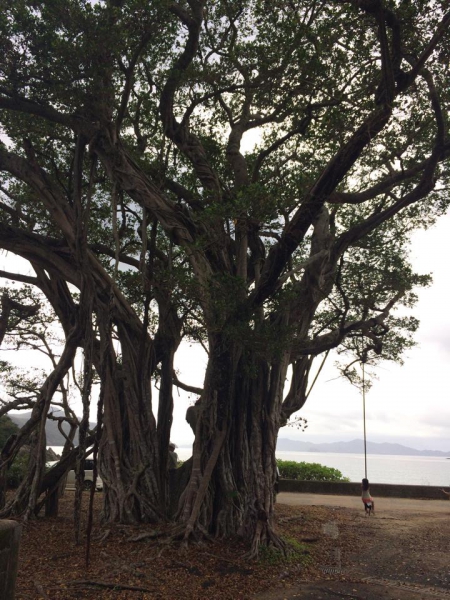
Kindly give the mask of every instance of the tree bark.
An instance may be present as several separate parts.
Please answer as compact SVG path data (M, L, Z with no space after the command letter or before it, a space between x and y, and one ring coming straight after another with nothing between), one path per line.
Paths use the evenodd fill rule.
M157 521L161 515L159 508L158 459L156 444L156 424L151 408L151 397L150 378L153 366L152 349L148 343L143 351L141 344L131 334L125 323L119 323L117 332L121 343L122 357L121 365L115 355L108 316L99 315L101 346L101 358L100 374L104 401L103 432L99 448L99 469L104 485L104 503L103 518L109 522L116 521L131 523ZM140 351L145 354L142 358Z
M180 503L178 519L186 524L186 538L207 533L216 536L240 535L251 542L251 555L256 556L260 544L272 544L281 549L285 546L275 533L274 524L274 489L276 478L275 448L281 413L282 395L288 364L288 355L284 354L271 362L236 343L228 343L224 336L216 336L211 341L212 350L205 383L205 392L200 403L194 447L192 475Z
M80 329L77 324L73 328L66 341L65 347L57 366L47 378L41 390L40 395L33 409L30 419L24 426L11 446L2 466L11 464L21 446L36 429L40 430L40 441L37 445L38 456L31 455L26 476L20 485L14 498L4 506L0 513L0 517L4 518L15 515L22 515L26 512L27 517L33 515L36 507L43 477L45 460L45 421L50 404L54 394L73 362L77 347L80 342Z

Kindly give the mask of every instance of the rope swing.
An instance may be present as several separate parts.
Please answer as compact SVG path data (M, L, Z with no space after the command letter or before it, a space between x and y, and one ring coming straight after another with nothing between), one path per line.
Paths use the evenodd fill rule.
M368 479L367 474L367 452L366 429L366 420L365 397L365 361L361 361L362 373L362 386L363 408L363 416L364 438L364 450L365 472L365 478Z
M367 447L366 424L366 417L365 394L366 389L365 374L365 364L367 360L367 352L365 351L362 355L361 361L362 377L362 386L363 408L364 445L365 478L362 481L362 499L364 506L366 516L370 516L373 511L374 514L374 502L370 492L367 471Z

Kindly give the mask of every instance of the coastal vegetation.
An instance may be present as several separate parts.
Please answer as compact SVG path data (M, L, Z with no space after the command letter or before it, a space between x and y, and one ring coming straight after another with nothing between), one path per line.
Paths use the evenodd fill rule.
M19 431L19 427L11 420L9 416L5 415L0 417L0 450L3 449L9 437Z
M322 465L318 463L300 462L277 459L277 466L280 473L280 477L287 479L291 479L305 481L336 481L346 482L350 481L349 478L342 475L341 471L335 468Z

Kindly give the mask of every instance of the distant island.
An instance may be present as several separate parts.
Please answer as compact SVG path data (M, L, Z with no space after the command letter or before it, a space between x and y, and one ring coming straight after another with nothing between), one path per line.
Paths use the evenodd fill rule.
M63 446L65 442L65 438L60 433L57 422L52 420L47 420L45 429L46 429L47 446ZM31 411L27 411L20 413L10 413L8 415L15 424L20 428L30 419ZM65 422L62 427L65 433L69 434L69 426ZM95 423L90 423L89 428L91 429L95 427ZM53 411L54 415L58 415L63 414L56 411ZM77 443L78 437L78 432L74 441Z
M346 442L320 443L305 442L283 438L278 438L277 451L283 451L321 453L337 453L360 454L364 454L364 442L361 438ZM401 445L396 443L383 443L367 442L367 450L370 454L389 455L423 456L446 457L450 457L450 451L446 452L430 450L419 450Z
M357 439L347 442L319 443L306 442L283 438L278 438L277 451L283 451L321 453L337 453L360 454L364 454L364 443L362 439ZM372 454L387 455L423 456L446 457L450 457L450 451L446 452L429 450L419 450L394 443L383 443L367 442L367 451ZM46 424L47 446L63 446L65 441L58 429L57 422L48 420ZM32 413L28 411L20 413L9 413L11 420L21 428L29 419ZM63 429L68 433L68 426L64 424ZM90 423L90 428L96 427L94 423Z

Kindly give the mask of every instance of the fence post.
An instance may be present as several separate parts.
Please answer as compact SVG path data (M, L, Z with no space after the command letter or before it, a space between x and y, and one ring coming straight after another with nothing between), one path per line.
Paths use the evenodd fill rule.
M0 598L3 600L14 600L15 596L15 585L18 566L19 542L20 541L21 527L17 522L10 520L0 520Z

